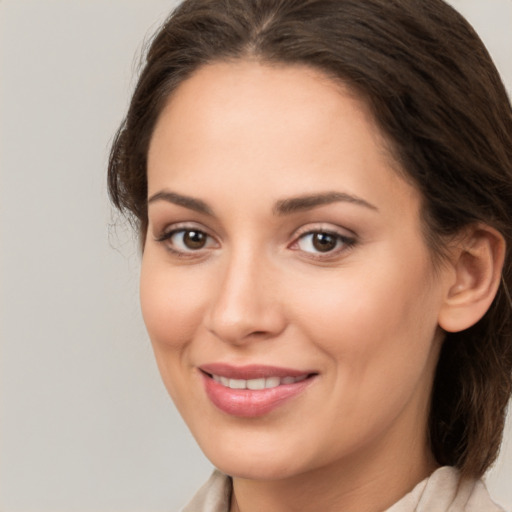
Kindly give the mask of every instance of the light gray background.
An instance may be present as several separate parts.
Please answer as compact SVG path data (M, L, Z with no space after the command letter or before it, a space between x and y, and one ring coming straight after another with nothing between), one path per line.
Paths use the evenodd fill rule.
M1 269L0 422L0 512L175 511L181 506L210 472L210 465L201 455L169 400L158 375L138 309L138 253L129 231L115 226L105 189L105 173L109 142L124 113L135 78L136 59L144 37L150 35L175 2L158 0L0 0L0 217ZM452 0L480 32L495 59L510 92L512 88L512 0ZM512 427L509 422L503 452L488 480L495 498L512 511Z

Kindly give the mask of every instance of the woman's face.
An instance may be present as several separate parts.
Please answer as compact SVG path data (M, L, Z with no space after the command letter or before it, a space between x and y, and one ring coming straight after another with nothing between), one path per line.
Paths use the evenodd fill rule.
M395 462L428 458L426 435L429 396L440 345L438 314L446 286L443 271L435 272L421 232L419 193L399 176L379 131L363 103L343 87L307 67L273 67L252 62L217 63L202 68L180 86L160 116L151 141L148 160L149 224L142 263L141 296L143 314L165 385L203 451L217 467L231 475L261 479L283 478L323 468L391 458Z

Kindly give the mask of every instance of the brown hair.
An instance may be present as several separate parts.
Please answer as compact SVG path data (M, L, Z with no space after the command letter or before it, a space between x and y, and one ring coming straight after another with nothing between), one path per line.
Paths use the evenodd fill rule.
M278 64L300 64L314 67L354 88L368 103L379 125L390 141L393 152L404 173L422 194L426 237L434 255L441 255L444 237L458 233L464 226L480 221L497 229L504 237L508 247L500 290L487 314L476 325L460 333L447 333L437 368L431 406L429 432L432 451L440 464L457 466L465 475L481 476L497 456L503 431L505 414L512 387L512 318L509 292L512 285L512 111L504 86L483 44L465 19L441 0L186 0L166 21L152 41L126 117L114 140L109 163L109 192L114 205L131 216L143 236L147 228L147 202L146 159L152 131L163 106L176 87L201 66L214 61L247 58Z

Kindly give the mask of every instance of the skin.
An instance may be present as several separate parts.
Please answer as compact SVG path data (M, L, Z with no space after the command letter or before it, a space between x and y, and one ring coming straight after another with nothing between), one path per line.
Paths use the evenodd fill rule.
M234 496L231 510L302 511L312 510L379 511L389 507L437 467L427 445L426 429L432 381L442 339L438 318L455 275L453 268L434 269L431 254L422 235L419 193L399 175L381 134L363 102L345 88L308 67L273 67L250 60L203 66L177 89L161 114L152 137L148 156L149 224L142 261L141 298L143 314L164 383L200 446L216 467L233 476ZM261 364L316 371L317 375L305 392L260 418L237 418L217 409L206 395L198 367L215 361L234 365ZM309 208L277 213L282 200L327 192L349 195ZM163 235L179 229L199 230L209 236L202 249L187 248L182 230L162 242ZM320 252L311 244L311 231L341 235L332 251ZM179 194L202 202L203 213L195 207L162 194Z

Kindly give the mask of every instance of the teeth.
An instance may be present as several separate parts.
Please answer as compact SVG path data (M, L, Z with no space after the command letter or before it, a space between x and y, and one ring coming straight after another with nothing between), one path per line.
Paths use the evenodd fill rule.
M264 377L259 379L251 379L246 381L247 383L247 389L254 390L258 390L265 389L266 385L266 381Z
M246 381L242 379L229 379L229 387L232 389L246 389L247 385L247 381Z
M226 387L233 389L244 390L242 389L257 390L268 389L277 387L280 385L292 384L307 379L307 374L299 377L293 377L289 376L284 378L274 377L251 379L247 380L243 379L230 379L222 376L212 375L212 379Z
M272 388L276 387L280 385L281 379L278 377L270 377L265 379L265 387L268 388Z

